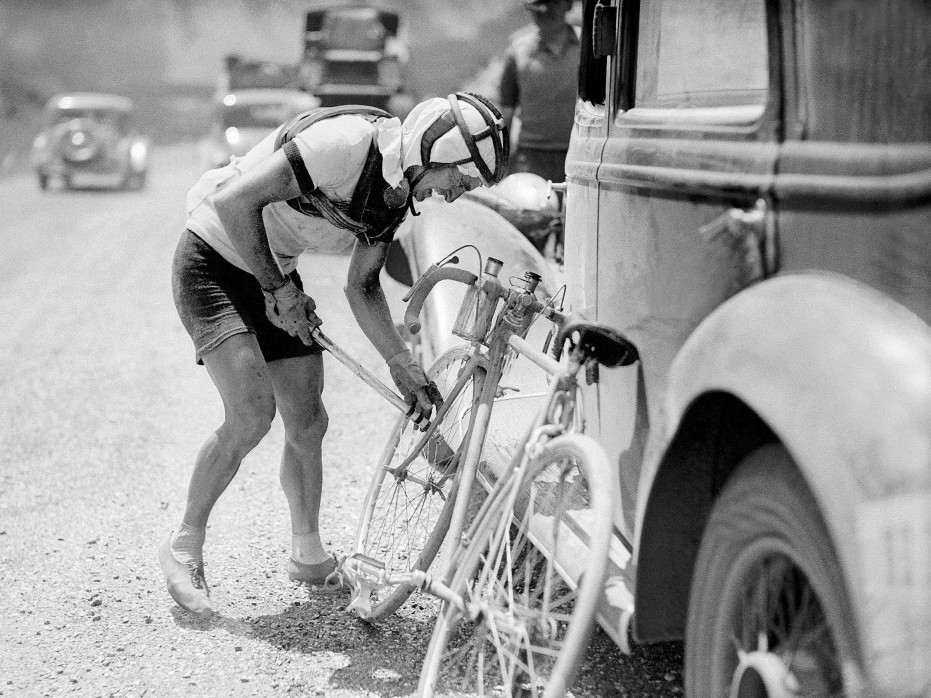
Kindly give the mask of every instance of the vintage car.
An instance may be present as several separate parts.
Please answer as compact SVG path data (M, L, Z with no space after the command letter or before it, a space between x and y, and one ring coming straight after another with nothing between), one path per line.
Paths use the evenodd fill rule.
M615 571L634 591L632 635L641 642L685 638L685 693L695 697L730 695L931 696L931 126L931 4L877 0L586 0L584 10L579 100L567 163L566 280L571 308L618 329L637 345L641 361L635 367L604 372L591 400L590 428L616 463L621 506L615 521L619 540L633 553L625 569ZM605 622L623 639L625 610Z
M320 6L307 12L304 36L304 50L300 65L304 89L320 97L324 106L347 104L362 104L385 109L403 119L414 105L414 99L404 90L409 52L405 27L400 13L365 3L334 3Z
M565 262L566 300L571 311L616 328L636 345L641 360L632 367L600 371L600 382L585 388L585 424L616 464L615 544L598 622L619 645L684 639L687 696L931 696L931 100L931 7L928 3L867 0L584 0L579 95L566 167ZM474 241L484 254L517 261L513 274L535 261L522 238L496 213L465 200L427 208L398 234L415 274L453 250ZM435 338L447 335L457 307L453 298L445 307L428 309L441 331L424 330Z
M133 102L124 96L102 93L71 93L56 95L47 102L42 118L42 129L32 143L31 161L41 189L47 189L50 180L56 180L65 188L76 186L140 188L145 184L149 169L151 147L150 140L138 132L133 120Z
M243 155L274 129L293 116L320 105L319 99L302 90L292 89L259 88L241 90L219 94L215 101L213 116L208 135L201 145L201 155L207 169L221 167L229 163L231 157Z

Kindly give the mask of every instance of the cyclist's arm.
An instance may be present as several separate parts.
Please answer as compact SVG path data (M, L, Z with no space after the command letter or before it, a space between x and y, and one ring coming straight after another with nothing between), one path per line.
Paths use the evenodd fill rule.
M249 267L263 288L270 289L282 286L286 281L270 249L262 214L263 207L272 202L288 200L300 195L300 188L283 151L278 150L260 163L246 171L218 193L214 200L217 213L234 247Z
M511 129L514 113L520 102L519 83L517 60L512 51L509 51L506 56L499 84L499 108L507 126Z
M354 248L350 263L345 291L350 307L359 325L367 337L386 361L407 348L396 330L380 280L380 272L386 261L389 243L379 243L369 246L357 241Z

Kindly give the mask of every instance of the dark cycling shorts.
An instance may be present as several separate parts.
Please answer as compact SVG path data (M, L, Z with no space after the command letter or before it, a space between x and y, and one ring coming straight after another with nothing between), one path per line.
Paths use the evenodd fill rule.
M194 342L196 362L201 365L203 355L214 349L232 335L243 333L255 334L266 362L289 358L319 354L323 349L316 344L309 346L271 323L265 315L264 295L256 278L232 264L190 230L186 230L182 235L175 252L172 279L174 301L183 325ZM302 282L296 270L289 275L297 286L303 290Z

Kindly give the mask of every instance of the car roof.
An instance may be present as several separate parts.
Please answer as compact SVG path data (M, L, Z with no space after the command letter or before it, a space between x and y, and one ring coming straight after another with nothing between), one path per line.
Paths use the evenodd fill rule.
M311 94L302 90L282 88L255 88L230 91L219 96L219 101L230 106L231 98L235 98L235 104L265 104L271 102L290 102L299 104L305 102L310 108L319 105L319 100Z
M132 111L133 103L129 98L119 95L107 93L85 92L77 93L63 93L53 96L47 104L47 108L66 109L111 109L121 111Z

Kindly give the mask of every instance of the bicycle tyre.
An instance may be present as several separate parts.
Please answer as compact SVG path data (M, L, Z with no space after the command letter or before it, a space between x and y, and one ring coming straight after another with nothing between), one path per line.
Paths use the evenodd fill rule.
M496 490L457 552L450 588L467 602L483 610L475 620L467 620L463 611L446 601L438 617L422 669L418 695L432 696L434 691L505 695L563 696L573 681L593 630L597 602L602 594L612 533L613 492L610 463L596 442L580 433L553 438L528 464L519 484L513 480ZM556 554L563 568L550 563L531 538L542 540L550 529L549 547L566 543ZM520 488L512 511L507 506L514 486ZM565 565L567 560L575 567L570 572ZM559 521L558 527L541 523Z
M432 439L413 462L402 479L389 471L410 456L421 436L407 417L400 416L393 430L370 483L357 533L357 552L384 562L389 573L427 570L435 558L446 536L455 503L456 483L453 476L442 476L436 463L443 463L460 448L469 423L472 406L476 397L471 378L457 395L449 395L469 357L469 347L458 346L445 351L426 373L437 385L447 401L455 401L436 430L445 440ZM374 591L370 611L366 618L372 620L391 614L403 604L414 589L409 584ZM431 485L418 484L418 480Z

